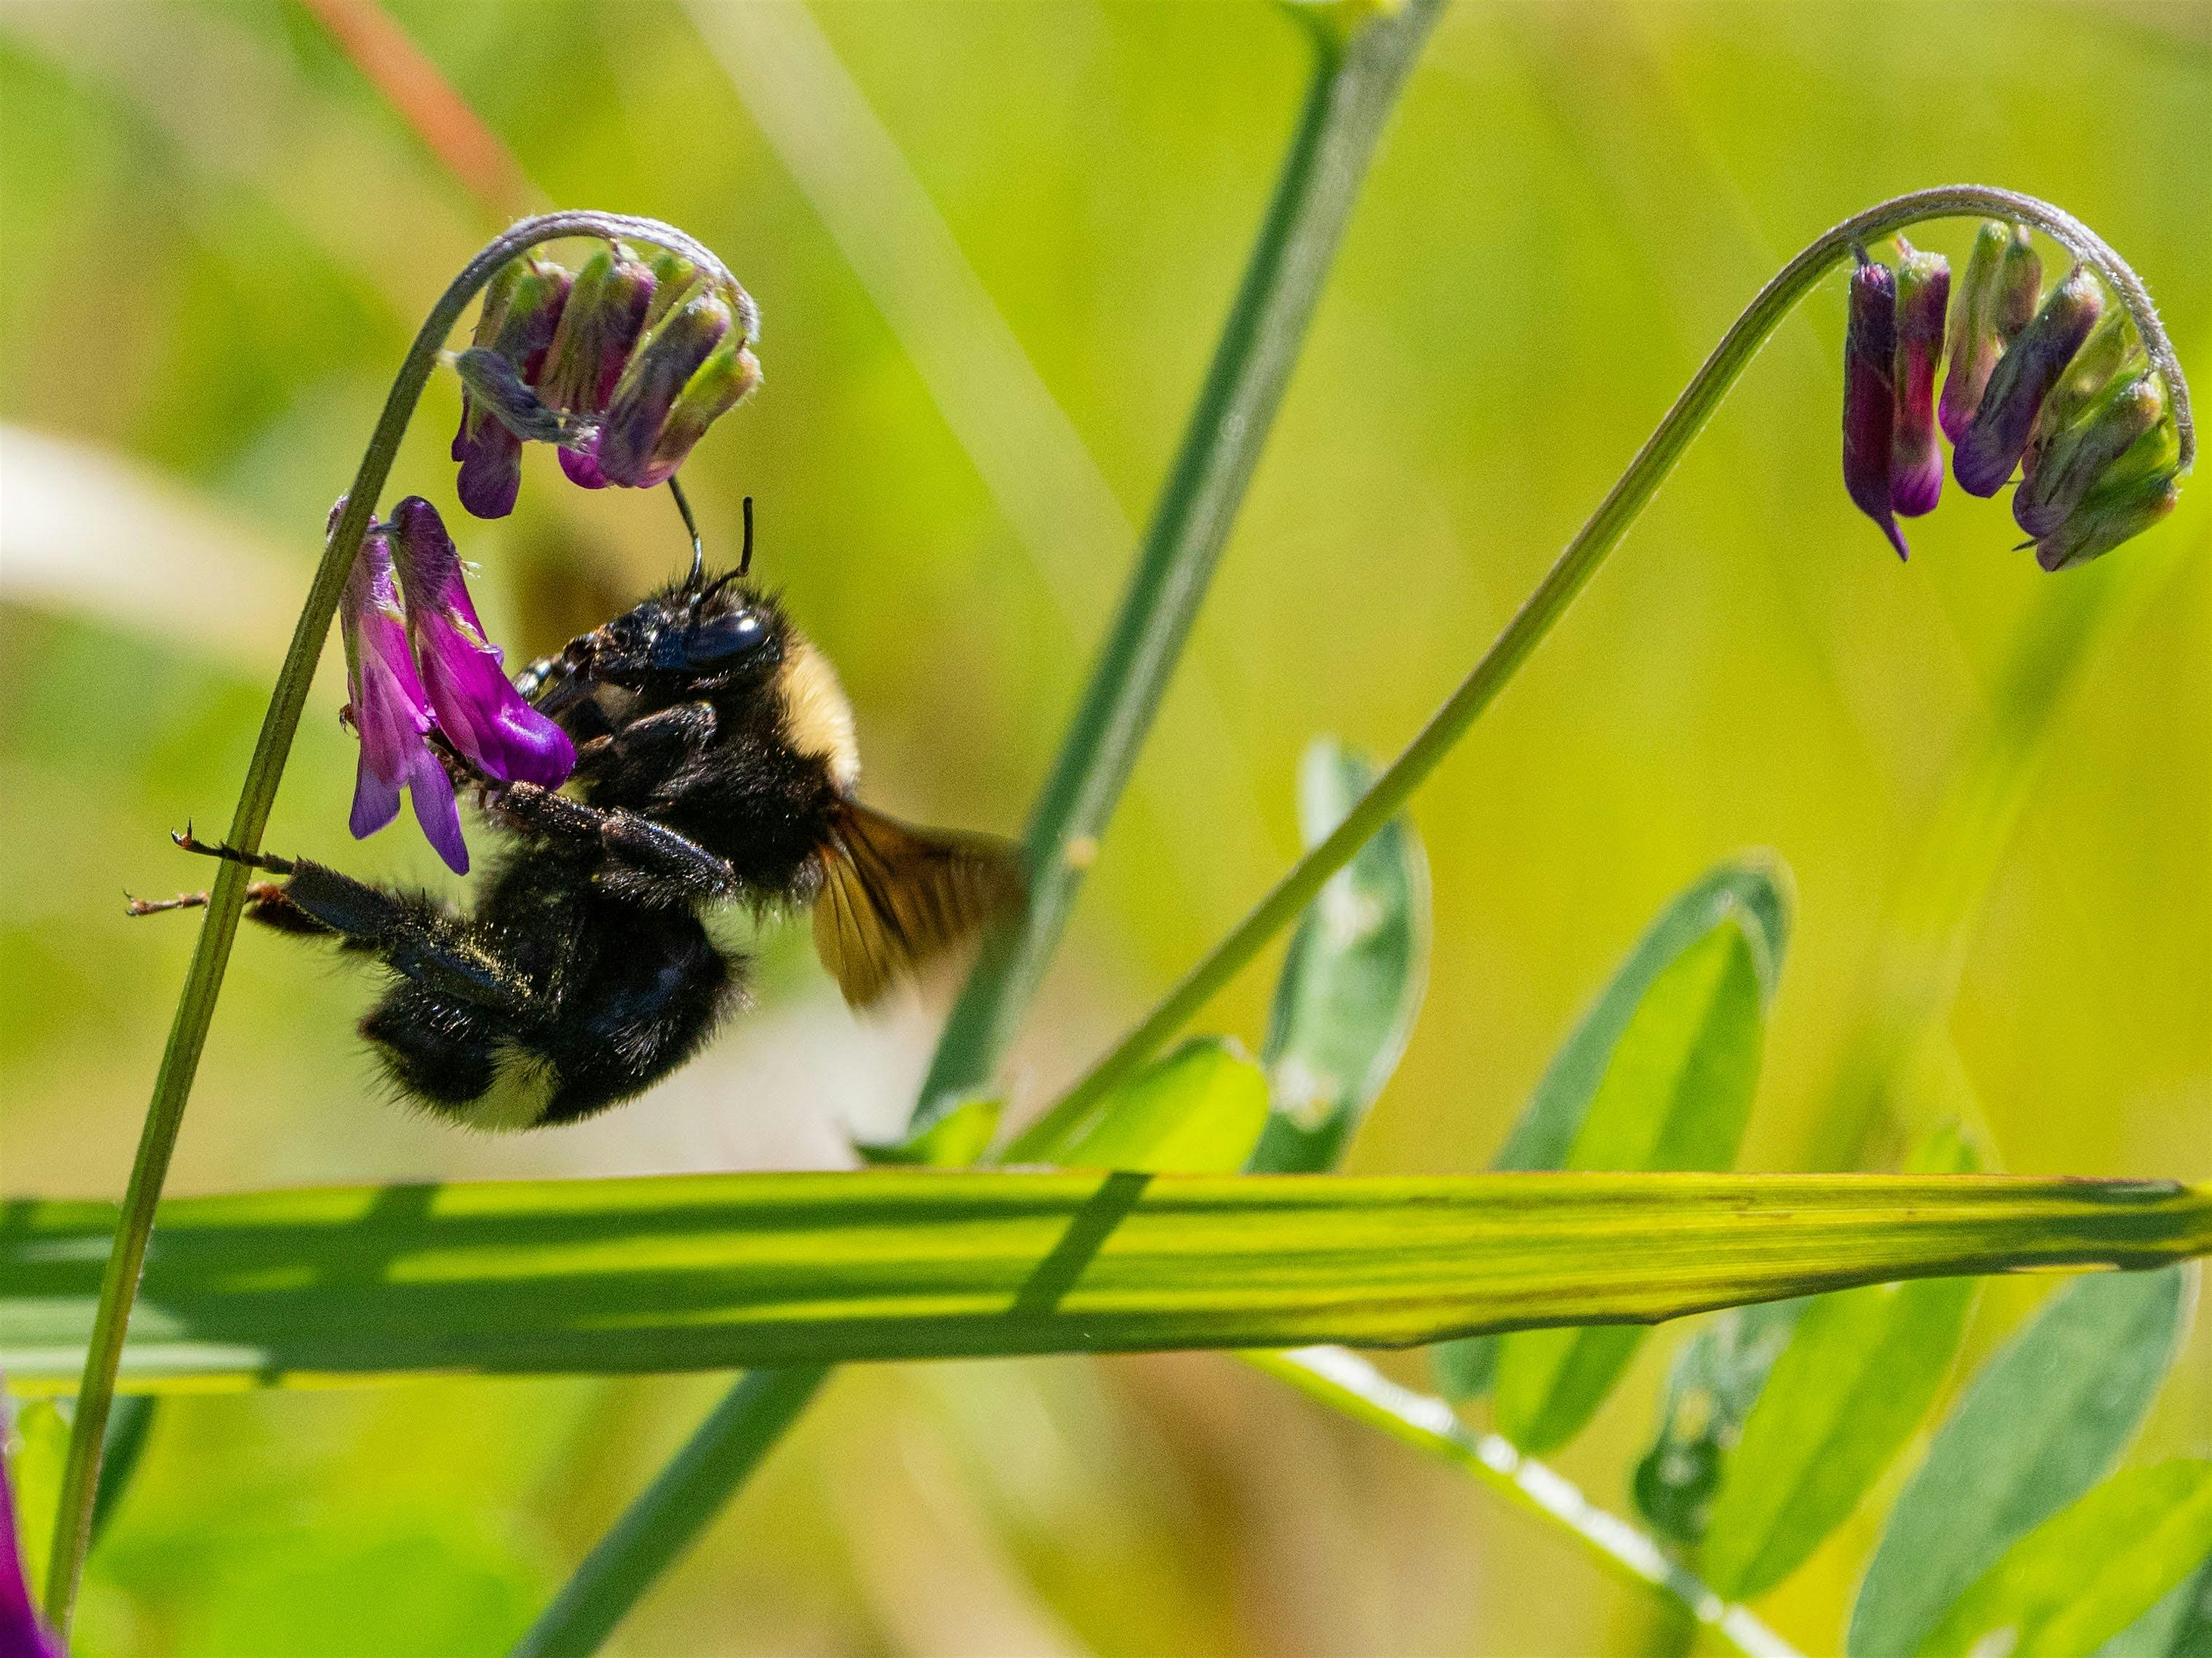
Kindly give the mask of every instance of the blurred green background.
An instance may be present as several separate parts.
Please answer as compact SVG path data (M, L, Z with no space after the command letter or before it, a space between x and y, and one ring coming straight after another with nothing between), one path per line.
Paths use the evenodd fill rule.
M125 919L119 898L200 881L162 832L226 820L331 499L345 486L406 340L446 280L507 214L546 202L665 216L718 248L763 305L767 389L712 433L684 474L724 558L744 492L759 500L762 568L840 666L857 707L872 800L913 818L1014 832L1049 756L1209 353L1303 90L1302 37L1269 5L393 3L392 15L512 155L471 191L404 122L305 4L238 3L9 5L0 20L0 1196L119 1193L194 923ZM1768 845L1796 869L1800 917L1743 1166L1784 1170L1836 1161L1867 1076L1889 1088L1864 1158L1892 1155L1897 1122L1978 1113L2005 1167L2212 1177L2212 497L2085 573L2038 575L1999 503L1948 497L1900 570L1838 479L1841 286L1834 280L1780 332L1589 594L1419 801L1437 908L1427 1010L1352 1163L1367 1172L1482 1167L1555 1043L1659 905L1720 856ZM2201 4L1461 4L1409 83L1191 649L1012 1071L1018 1106L1039 1106L1231 922L1295 854L1295 757L1316 731L1394 751L1492 636L1759 282L1826 224L1888 193L1967 179L2051 198L2095 225L2150 281L2186 363L2212 363L2212 13ZM1221 1362L1199 1356L851 1371L611 1646L625 1655L1626 1653L1661 1637L1650 1605L1472 1486ZM86 1589L84 1649L112 1655L457 1655L500 1650L720 1389L715 1378L472 1383L173 1400ZM600 1123L521 1138L463 1137L386 1102L351 1033L364 983L283 940L242 937L174 1167L178 1192L309 1182L832 1165L904 1112L943 995L855 1024L792 928L768 936L759 1009L680 1078ZM460 529L495 634L526 655L618 608L685 556L665 499L573 490L535 450L514 517ZM411 827L345 839L353 753L331 650L266 840L369 874L445 881ZM1657 1341L1563 1466L1615 1509L1673 1338ZM1858 1524L1761 1609L1808 1653L1831 1652L1871 1532ZM2198 1335L2137 1454L2212 1447L2212 1345ZM392 483L453 509L450 379L434 384ZM1973 1346L1993 1343L2040 1288L2009 1282L1984 1296ZM1267 975L1253 972L1206 1022L1257 1038Z

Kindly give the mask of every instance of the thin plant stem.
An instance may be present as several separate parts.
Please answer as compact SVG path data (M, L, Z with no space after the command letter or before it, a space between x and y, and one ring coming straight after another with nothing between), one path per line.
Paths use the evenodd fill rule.
M145 1118L95 1315L65 1464L45 1600L47 1619L66 1639L86 1552L114 1381L160 1197L241 916L248 871L227 860L219 865ZM488 244L441 295L408 350L327 544L277 676L227 837L229 845L257 850L343 587L411 417L445 341L475 296L502 265L535 244L568 237L626 238L664 247L690 259L732 296L748 335L757 335L757 314L750 298L708 250L672 227L652 220L588 211L566 211L522 220Z
M1442 0L1416 0L1393 15L1374 14L1341 39L1326 19L1311 19L1319 58L1296 134L1122 601L1056 762L1035 807L1024 843L1030 883L1025 910L979 961L946 1023L918 1100L912 1127L918 1131L990 1078L1034 995L1180 656L1267 436L1381 132L1413 62L1442 9Z
M1395 14L1371 14L1346 34L1328 15L1307 16L1318 52L1312 81L1273 198L1117 616L1032 817L1025 844L1031 881L1024 913L981 958L943 1032L910 1123L917 1133L991 1074L1030 1003L1181 653L1267 435L1385 120L1444 0L1413 0ZM665 1476L644 1491L515 1650L518 1655L590 1653L673 1556L624 1559L614 1539L662 1536L661 1509L674 1499L714 1507L731 1497L759 1458L700 1458L695 1480L675 1485ZM717 1407L681 1456L705 1440L749 1436L757 1416L764 1447L797 1413L774 1414L784 1395L769 1379L783 1374L811 1393L818 1372L753 1372ZM592 1618L588 1640L569 1631L570 1619ZM588 1595L577 1587L584 1571L595 1578ZM702 1491L720 1479L710 1502Z
M2136 324L2146 354L2166 382L2185 469L2193 462L2196 443L2185 380L2145 287L2130 267L2085 225L2048 203L1992 187L1955 185L1899 197L1846 220L1817 239L1770 281L1729 329L1604 499L1482 658L1333 833L1305 856L1194 969L1091 1071L1011 1143L1007 1155L1014 1161L1049 1161L1084 1125L1110 1091L1146 1060L1319 893L1326 881L1391 820L1506 685L1614 548L1773 330L1853 247L1929 220L1970 215L2006 219L2042 230L2101 275L2120 296Z
M1446 1401L1402 1387L1358 1355L1340 1347L1239 1354L1245 1363L1287 1383L1319 1404L1463 1470L1524 1512L1571 1538L1601 1569L1625 1582L1657 1592L1744 1658L1800 1658L1795 1649L1741 1606L1728 1604L1704 1582L1667 1554L1656 1541L1631 1523L1591 1503L1580 1490L1547 1465L1526 1456L1498 1434L1474 1432L1460 1422Z
M630 1609L641 1591L684 1552L720 1511L732 1490L747 1477L816 1394L830 1374L826 1366L750 1371L731 1390L593 1549L562 1590L511 1650L511 1658L589 1658Z

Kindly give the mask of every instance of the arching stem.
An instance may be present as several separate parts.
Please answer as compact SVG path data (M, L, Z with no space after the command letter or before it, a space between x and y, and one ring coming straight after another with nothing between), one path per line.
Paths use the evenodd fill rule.
M1966 216L2005 219L2044 232L2100 274L2119 296L2136 324L2146 354L2166 384L2184 471L2194 461L2196 442L2185 380L2147 289L2131 268L2085 224L2049 203L1987 186L1949 186L1898 197L1846 220L1818 238L1771 280L1735 322L1599 506L1482 658L1333 833L1303 858L1194 968L1092 1070L1006 1148L1011 1161L1051 1161L1112 1088L1146 1060L1319 893L1324 883L1397 813L1504 686L1610 553L1777 326L1853 247L1927 221Z
M714 255L695 240L658 221L589 211L568 211L525 218L488 244L453 282L432 309L404 357L316 572L276 681L226 841L248 853L258 849L343 587L406 430L442 347L469 304L500 268L531 247L566 237L623 238L662 247L694 262L708 280L728 293L748 336L757 336L757 308ZM86 1553L115 1377L161 1193L240 918L248 874L242 863L219 866L148 1109L102 1285L75 1412L44 1599L47 1619L66 1640Z

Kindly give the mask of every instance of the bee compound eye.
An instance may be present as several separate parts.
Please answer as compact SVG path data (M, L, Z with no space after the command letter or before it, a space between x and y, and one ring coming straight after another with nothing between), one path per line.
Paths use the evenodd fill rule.
M732 612L695 626L687 642L687 654L693 665L729 665L750 655L765 643L768 633L759 616L749 610Z

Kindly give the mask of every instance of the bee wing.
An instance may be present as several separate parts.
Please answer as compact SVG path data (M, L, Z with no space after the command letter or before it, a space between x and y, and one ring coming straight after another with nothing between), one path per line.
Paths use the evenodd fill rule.
M918 830L855 803L847 803L839 812L821 856L823 884L814 908L813 933L818 955L854 1007L876 1001L894 978L911 978L929 958L1012 910L1019 901L1024 885L1012 847L993 838Z

